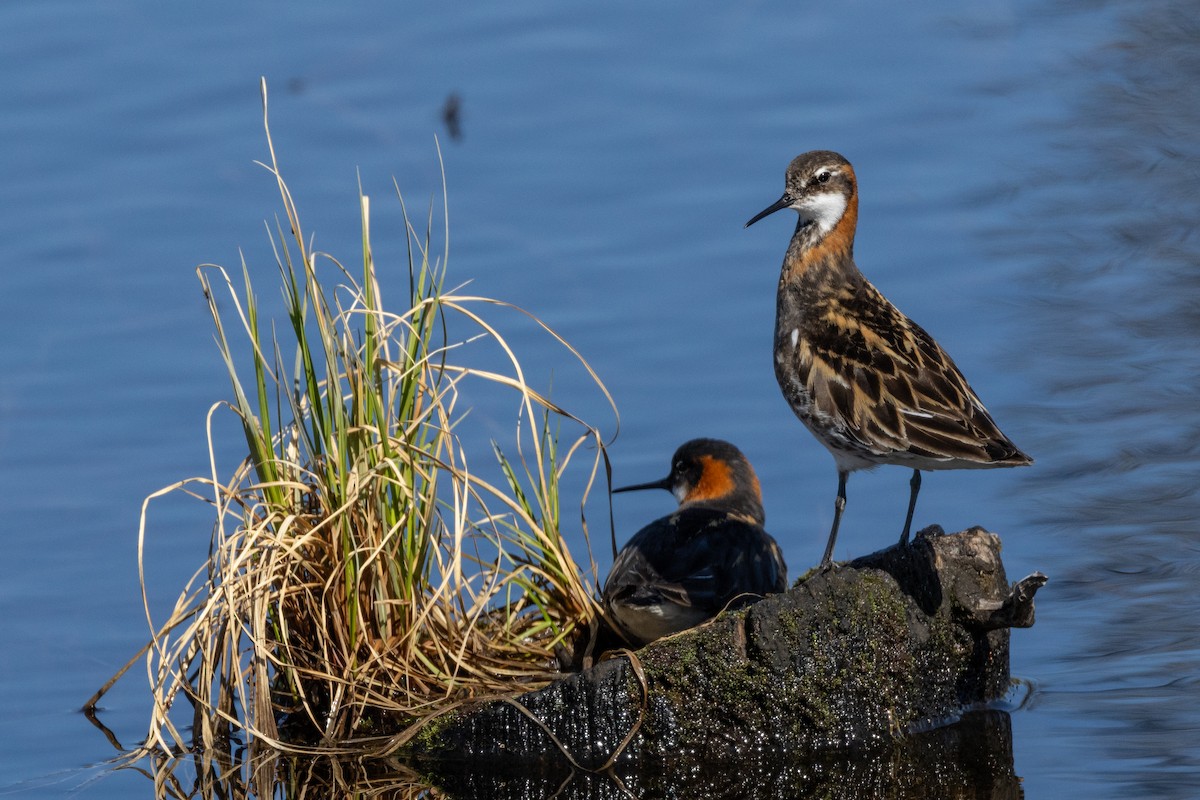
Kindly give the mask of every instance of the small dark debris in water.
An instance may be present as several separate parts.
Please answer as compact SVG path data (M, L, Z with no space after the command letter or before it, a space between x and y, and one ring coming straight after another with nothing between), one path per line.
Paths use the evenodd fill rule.
M460 141L462 137L461 126L461 108L462 100L460 95L452 91L447 97L442 108L442 118L447 130L448 134L453 141Z

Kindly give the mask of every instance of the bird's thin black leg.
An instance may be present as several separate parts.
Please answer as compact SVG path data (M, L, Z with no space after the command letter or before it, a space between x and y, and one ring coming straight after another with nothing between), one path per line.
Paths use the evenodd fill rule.
M842 514L846 505L846 484L849 472L845 471L839 471L839 477L838 494L835 503L835 515L826 548L820 566L825 567L831 565L833 552Z
M900 545L905 545L909 542L910 529L914 514L917 498L921 485L921 472L915 468L910 482L911 492L904 528L900 540Z

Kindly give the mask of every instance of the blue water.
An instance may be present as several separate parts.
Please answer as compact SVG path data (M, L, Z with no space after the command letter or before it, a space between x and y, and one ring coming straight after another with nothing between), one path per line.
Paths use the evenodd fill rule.
M451 279L539 314L584 353L614 394L622 420L612 455L618 483L660 478L676 445L699 434L730 439L748 454L762 478L769 525L797 574L819 559L837 485L832 461L787 410L771 374L770 348L778 268L793 222L781 213L746 232L741 223L780 196L786 162L804 149L835 148L855 162L862 194L856 260L883 292L945 344L1008 434L1038 460L1032 470L929 474L916 519L955 530L978 522L1002 534L1011 579L1039 569L1050 575L1034 629L1013 633L1013 671L1034 687L1027 705L1013 714L1015 765L1028 797L1192 797L1200 795L1200 498L1196 495L1200 424L1200 270L1200 25L1195 2L1139 2L738 3L699 13L693 3L505 4L451 11L437 3L296 4L255 9L239 4L72 3L0 4L0 483L7 557L0 564L0 704L7 720L0 793L105 797L152 791L145 778L94 768L114 751L75 711L143 642L148 630L137 584L136 533L142 498L179 479L206 474L205 413L229 393L194 269L206 261L237 269L241 249L270 295L273 264L263 224L279 211L274 184L254 160L266 158L257 78L268 77L276 151L318 247L355 261L358 175L373 198L378 255L399 257L393 175L411 206L423 210L442 185L434 136L440 137L449 192ZM212 518L201 503L176 499L154 504L147 550L153 618L160 621L206 551ZM891 467L851 477L839 559L889 545L901 524L909 473ZM539 381L552 379L555 399L613 432L604 404L547 340L514 318L506 332ZM139 666L105 701L104 720L127 745L143 736L149 707ZM669 496L620 496L615 518L619 540L670 507ZM475 415L489 431L510 428L514 404L480 396ZM449 138L439 112L450 92L462 95L462 139ZM217 422L222 464L237 463L237 429L226 413Z

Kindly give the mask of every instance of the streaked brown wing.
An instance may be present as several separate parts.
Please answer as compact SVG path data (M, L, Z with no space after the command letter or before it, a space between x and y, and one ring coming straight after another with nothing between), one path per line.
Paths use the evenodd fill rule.
M897 310L865 279L851 291L826 300L807 316L798 352L800 372L817 409L840 420L845 432L865 448L881 455L900 452L936 459L958 459L980 463L1007 462L1018 464L1030 461L999 429L952 360L928 333Z

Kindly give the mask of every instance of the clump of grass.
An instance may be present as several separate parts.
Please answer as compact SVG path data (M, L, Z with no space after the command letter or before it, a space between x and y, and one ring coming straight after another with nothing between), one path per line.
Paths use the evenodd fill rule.
M584 469L583 503L606 464L601 434L525 383L521 362L487 315L514 309L506 303L444 290L446 260L433 252L432 221L418 232L399 199L408 241L408 294L402 312L385 309L371 247L369 198L361 195L362 263L353 271L308 245L294 200L280 173L266 120L266 83L262 86L270 172L278 183L285 215L272 233L286 311L278 327L263 320L249 269L243 260L240 286L218 265L199 269L234 398L209 413L231 408L244 430L249 456L232 477L220 479L210 433L211 477L178 483L146 499L139 536L145 540L148 505L158 496L179 490L206 497L217 510L210 558L182 593L170 618L156 630L146 658L155 704L146 747L159 752L227 751L232 738L290 750L348 748L361 736L402 731L467 699L528 689L552 677L556 648L572 648L599 616L586 522L582 525L590 568L582 569L561 535L559 483L567 469ZM519 406L514 454L495 446L494 483L467 460L480 449L458 438L461 391L477 383L514 394ZM460 366L459 354L485 338L505 354L506 369L491 371ZM611 406L609 394L578 353L537 319L532 320L585 367ZM182 697L192 706L190 735L172 712ZM448 330L474 327L466 342L451 342Z

